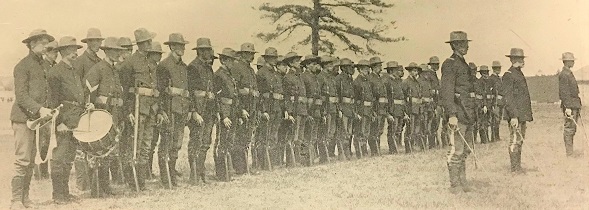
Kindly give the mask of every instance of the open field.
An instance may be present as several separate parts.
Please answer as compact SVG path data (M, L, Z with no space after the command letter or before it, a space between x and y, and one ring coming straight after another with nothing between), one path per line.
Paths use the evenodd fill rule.
M182 186L175 190L163 190L156 181L149 184L150 191L137 194L130 192L121 186L114 186L120 195L113 198L91 199L88 192L82 194L75 189L75 180L70 180L72 192L84 198L81 203L61 206L51 204L51 181L33 181L31 196L33 200L41 204L41 209L251 209L433 209L589 209L589 149L581 127L575 139L576 152L582 154L577 158L566 158L562 141L562 118L557 105L537 104L533 106L535 121L528 125L528 136L524 144L522 157L523 165L529 172L525 175L511 175L508 166L506 123L502 125L503 141L485 145L477 145L480 168L475 170L471 155L468 162L467 176L476 191L454 195L448 192L448 175L445 160L446 149L438 149L423 153L391 155L315 166L309 168L279 169L254 176L242 176L229 183L217 182L211 178L209 185L189 186L186 182L188 172L186 159L179 160L180 169L184 175L181 179ZM0 168L5 172L0 174L0 209L7 209L9 204L13 141L10 132L3 132L0 139ZM3 111L0 115L1 128L6 127L7 113ZM586 111L583 115L584 123L589 123L589 116ZM212 175L212 163L209 157L208 174ZM183 147L181 158L186 156L186 147ZM387 148L385 140L381 148ZM1 104L2 110L8 110Z

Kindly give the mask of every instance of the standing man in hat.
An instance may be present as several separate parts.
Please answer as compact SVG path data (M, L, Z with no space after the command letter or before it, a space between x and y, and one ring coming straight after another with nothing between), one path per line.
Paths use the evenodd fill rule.
M441 69L442 73L440 84L440 102L444 109L446 117L448 118L449 135L448 137L450 146L447 159L447 163L450 180L450 192L455 193L462 191L467 192L471 190L467 183L465 162L470 150L474 144L473 130L475 109L474 94L474 81L477 79L470 73L470 69L463 56L467 54L469 48L467 34L462 31L454 31L450 33L450 40L446 42L450 44L453 54L443 62Z
M354 98L355 96L352 76L354 73L354 63L349 59L345 58L340 60L340 68L343 72L337 76L336 75L338 98L339 97L339 122L337 138L338 155L340 160L350 160L351 158L352 128L353 119L357 117L354 102Z
M387 92L387 98L389 102L387 109L388 116L387 117L388 122L387 139L389 151L389 154L395 154L399 151L398 147L402 145L402 134L405 121L408 117L405 106L406 102L404 93L402 77L405 75L402 67L397 64L399 63L395 61L391 61L387 63L386 69L388 74L385 78L385 85ZM410 150L410 144L405 143L405 150L408 154Z
M403 88L406 100L408 107L407 107L410 120L410 123L406 132L405 142L406 146L409 145L408 150L405 152L411 153L413 150L413 146L417 145L419 147L423 150L425 150L425 144L423 140L422 131L422 118L421 114L422 106L422 88L418 80L418 73L421 68L416 63L412 62L405 68L409 72L409 76L403 81Z
M429 109L430 111L428 116L429 120L426 129L429 133L428 139L430 143L430 146L434 145L438 146L447 145L447 143L437 138L437 133L439 126L442 111L439 107L439 79L437 73L439 69L439 58L436 56L432 56L427 64L430 67L423 69L419 76L423 81L429 85L429 94L432 99L429 103Z
M159 63L157 67L158 83L158 90L162 93L160 98L163 109L169 114L170 122L166 127L164 134L161 137L160 145L158 151L158 160L160 171L160 176L163 186L168 187L168 174L173 186L178 186L176 171L176 162L178 158L178 152L181 148L184 136L184 128L189 120L190 102L190 97L188 89L187 72L187 66L182 60L185 50L185 45L189 43L184 38L182 34L178 33L171 33L168 40L163 45L168 45L171 52L169 56ZM168 161L168 169L171 174L165 173L165 161Z
M373 102L374 102L373 91L369 77L371 67L370 66L370 62L366 60L361 60L355 65L359 72L358 76L354 82L354 96L356 107L356 119L353 124L354 142L355 152L358 159L368 155L368 151L367 147L368 141L371 136L370 132L372 131L370 126L373 122L374 115ZM373 142L370 146L373 152L372 155L376 155L376 146L376 142Z
M384 123L388 115L387 110L389 103L387 96L387 91L385 81L388 76L382 71L382 67L383 63L379 57L372 57L369 61L372 72L368 76L372 89L374 98L374 102L373 106L374 110L374 117L370 127L371 128L370 135L368 139L368 143L370 147L372 155L380 155L380 138L384 131Z
M259 62L261 58L266 63L260 68L258 68L257 77L257 83L260 93L262 96L260 102L259 109L262 114L261 122L256 133L257 138L256 143L255 161L261 169L272 170L272 166L279 163L277 159L280 148L278 148L278 131L283 118L283 93L282 78L277 71L276 67L278 55L277 51L274 47L270 47L265 50L264 55L258 59Z
M492 134L491 141L499 141L500 139L499 133L500 123L502 119L504 107L505 103L504 104L503 96L500 89L502 85L501 76L500 77L501 69L501 65L499 61L493 61L492 66L493 74L489 78L492 88L492 96L493 94L492 107L491 124Z
M262 69L263 67L268 65L263 56L259 57L258 57L256 64L256 67L257 71L260 71L261 67Z
M153 129L153 139L151 142L150 149L148 154L149 160L148 158L147 174L146 178L150 180L154 179L155 175L153 175L152 167L153 165L153 157L155 153L155 149L158 144L160 140L160 134L166 134L166 125L161 123L157 123ZM162 58L163 50L160 42L153 41L151 47L147 52L147 58L151 65L156 66L159 64ZM158 106L161 105L161 101L159 101ZM156 76L157 74L157 68L156 70ZM159 88L158 91L159 94Z
M121 62L125 61L125 60L133 54L133 47L134 45L129 37L120 37L119 40L119 45L125 49L121 54Z
M148 52L152 47L152 40L155 36L155 33L151 33L147 29L139 28L134 33L138 49L132 56L128 58L121 68L121 81L123 85L124 92L127 93L125 103L127 106L126 114L133 123L138 122L137 141L137 154L129 153L127 160L130 162L131 166L136 168L139 190L146 190L145 181L148 172L148 164L150 149L153 140L153 133L156 123L162 123L166 117L166 113L161 109L159 109L159 102L158 98L156 66L154 62L148 58ZM124 145L132 151L134 146L132 140ZM139 116L134 116L134 110L138 105ZM139 97L139 104L135 105L135 97ZM129 179L130 186L134 186L133 179ZM133 177L129 171L127 177Z
M46 47L46 51L44 54L44 61L46 61L46 67L48 67L50 68L57 64L56 60L59 52L56 49L57 45L57 41L51 41L53 42L49 42Z
M571 70L575 63L575 58L573 53L569 52L562 53L563 68L559 75L559 97L561 101L561 107L564 113L565 117L564 131L563 134L566 152L566 156L572 156L574 151L573 148L573 142L577 127L577 121L580 115L580 111L582 106L580 97L579 96L579 90L577 82Z
M512 65L502 78L502 91L505 98L506 106L506 115L508 120L509 118L510 138L511 136L509 150L511 165L511 171L515 173L526 173L521 166L521 154L523 142L526 132L526 123L534 120L533 117L529 92L526 79L521 69L525 64L524 58L525 58L523 50L519 48L512 48L509 55L505 56L510 58Z
M335 157L335 148L338 142L336 134L337 126L339 118L338 115L338 106L339 100L337 92L338 88L336 80L337 70L336 64L338 60L331 56L321 56L320 58L321 72L316 76L319 83L320 94L324 104L320 108L323 118L319 127L319 133L324 135L319 135L319 150L320 162L324 163L329 162L329 157ZM327 149L327 151L321 149L322 147Z
M475 85L476 91L477 112L478 126L478 130L482 145L483 144L488 143L489 139L488 129L490 125L490 111L491 103L493 98L491 82L489 78L489 71L488 66L482 65L479 69L480 77Z
M83 54L76 58L73 64L74 69L78 70L79 78L83 79L86 75L89 70L97 63L101 61L101 59L97 54L104 39L102 38L100 30L96 28L89 28L87 32L87 37L81 40L82 43L86 43L87 47ZM77 188L81 190L85 190L89 189L89 179L91 175L88 167L88 163L86 159L86 155L79 147L76 151L75 167Z
M429 80L423 77L423 73L428 71L428 64L421 64L418 73L418 80L421 90L422 103L420 112L421 120L422 136L421 138L424 143L426 149L432 149L435 145L435 131L430 129L433 119L435 115L435 109L432 91L432 86Z
M304 83L306 92L308 116L305 125L304 148L307 155L303 163L308 166L312 165L316 156L318 140L319 123L321 122L323 115L321 109L321 105L323 105L323 100L320 96L320 85L317 76L321 71L321 67L319 65L319 57L312 55L307 55L301 63L303 67L304 71L300 76ZM326 147L325 147L318 148L325 151Z
M284 76L283 85L286 99L285 106L287 112L294 118L294 122L288 126L286 161L288 166L293 167L298 163L301 163L301 156L307 154L303 153L308 145L303 144L305 141L305 124L308 115L307 102L307 95L305 85L301 75L303 70L300 64L302 56L300 56L293 52L289 52L284 57L283 62L287 64L289 68L288 73ZM290 151L294 151L294 156Z
M58 107L61 103L62 107L56 122L56 131L57 147L53 149L53 154L51 168L51 174L53 190L53 199L56 204L66 204L79 199L75 196L71 195L69 191L69 177L72 164L76 155L76 149L77 141L73 136L72 130L77 127L80 119L80 115L87 109L94 109L93 103L86 103L85 88L80 77L79 72L74 68L73 61L78 57L77 50L83 47L77 44L75 37L65 36L60 39L57 49L60 53L62 58L60 62L51 69L48 76L49 88L49 107Z
M12 198L11 201L11 209L20 209L32 207L33 204L29 197L30 182L33 174L33 168L35 165L36 148L34 144L35 136L35 131L29 129L26 124L26 120L31 120L43 117L51 116L51 110L47 102L48 97L47 93L48 87L48 83L46 76L49 70L43 60L43 55L46 51L47 45L55 40L53 36L49 35L44 29L38 29L31 32L28 38L25 39L21 42L25 44L29 50L28 55L18 62L13 71L15 88L15 102L12 107L10 117L12 128L14 132L15 146L14 175L11 181Z
M187 78L188 76L188 89L192 96L190 111L191 118L187 124L190 130L188 148L188 162L190 166L190 183L196 184L199 178L206 183L205 174L205 165L206 155L211 145L211 139L212 131L216 118L216 112L215 95L213 91L214 83L214 75L212 67L214 56L210 38L198 38L196 42L196 47L192 49L197 51L197 57L188 65Z
M113 138L120 134L124 117L121 113L123 104L123 92L119 74L119 70L115 68L115 64L119 62L120 54L125 48L121 47L118 42L118 38L114 37L107 37L103 46L99 47L104 51L106 57L95 65L88 71L84 80L90 96L90 101L95 104L95 108L107 110L112 115L114 131L103 138ZM93 170L98 170L98 181L95 176L90 176L91 180L91 193L93 197L98 197L103 193L109 195L114 195L109 184L109 168L112 169L113 180L119 171L119 167L117 159L112 156L119 154L111 154L111 155L97 161L98 166ZM112 139L111 142L118 141L117 139ZM99 189L96 188L98 183Z
M477 107L478 109L478 105L477 101L481 99L476 99L476 92L478 88L478 85L476 77L478 66L473 62L469 62L470 74L472 74L472 78L474 78L473 85L474 85L474 89L472 98L474 98L475 104L474 122L473 135L474 142L476 143L479 135L478 131L479 125L479 119L478 112Z
M240 125L237 125L237 134L236 139L231 157L233 158L233 165L237 175L249 173L248 157L248 153L254 132L256 130L258 117L257 108L259 96L255 71L251 66L251 62L253 61L256 52L252 43L245 43L241 45L241 49L236 53L239 57L236 67L236 74L234 74L237 84L240 97L240 105L244 118L244 123Z

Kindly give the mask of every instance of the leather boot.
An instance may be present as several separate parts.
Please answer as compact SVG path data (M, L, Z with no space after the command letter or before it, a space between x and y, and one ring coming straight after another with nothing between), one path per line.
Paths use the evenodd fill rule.
M31 180L33 175L33 170L34 168L35 167L31 166L28 168L23 180L23 192L22 201L23 205L27 208L32 208L34 205L32 201L31 201L29 197L30 185Z
M174 176L172 176L168 177L168 171L167 170L171 169L171 164L170 166L169 164L169 168L166 168L166 165L165 158L161 157L159 158L158 159L158 164L159 168L160 180L162 187L166 189L170 189L170 184L172 184L167 181L172 179L170 178ZM169 172L172 173L172 171L170 170Z
M377 145L377 139L375 138L371 138L368 143L370 148L371 154L371 156L378 156L379 154L379 149Z
M178 175L178 173L173 173L176 172L176 159L170 159L169 164L169 170L171 174L171 178L172 186L177 187L179 186L177 181Z
M573 156L574 152L573 141L573 136L571 135L564 135L564 141L566 153L567 156Z
M226 172L226 168L225 161L223 157L225 155L223 152L219 151L214 155L213 159L215 166L215 174L218 180L221 181L226 181L226 177L225 176Z
M154 174L153 173L153 158L154 154L151 154L148 159L147 166L146 170L147 170L146 178L151 180L155 178Z
M193 185L195 185L197 183L196 174L196 158L192 157L188 157L188 161L190 170L189 177L189 183Z
M206 178L206 169L205 165L206 159L206 152L201 152L197 157L195 164L196 166L196 175L198 179L199 177L201 181L206 184L207 183Z
M447 164L448 168L450 184L450 188L449 189L452 194L457 194L463 190L461 189L462 187L460 183L460 169L458 165L451 164Z
M102 190L102 194L108 196L112 196L116 195L110 185L109 174L110 164L106 164L108 165L102 166L99 169L99 179L100 189Z
M511 172L516 172L517 170L516 156L516 152L514 151L509 150L510 162L510 166Z
M459 177L460 183L464 192L471 192L472 190L472 189L469 185L467 181L466 172L466 164L465 160L463 160L460 166L460 172Z
M63 183L64 175L63 177L63 172L60 167L54 166L52 166L51 174L52 188L52 198L56 204L60 205L69 203L68 199L66 197L64 188Z
M327 163L329 161L328 158L329 151L328 150L328 144L327 146L326 142L321 142L317 143L319 144L319 159L320 163Z
M355 154L357 159L361 159L363 156L363 149L361 143L359 142L363 140L360 140L362 139L357 138L353 139L354 148L355 150Z
M11 182L12 194L11 205L10 209L23 209L28 208L23 205L23 183L24 177L20 176L14 176Z
M412 145L411 140L410 138L406 136L405 139L406 137L405 144L405 153L408 154L412 153Z
M145 164L136 164L137 179L139 188L140 191L144 191L148 189L146 187L145 185L145 181L148 171L147 165Z

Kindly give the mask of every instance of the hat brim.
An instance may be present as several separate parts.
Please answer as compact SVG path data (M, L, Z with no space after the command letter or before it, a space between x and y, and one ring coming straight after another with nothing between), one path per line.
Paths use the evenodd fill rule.
M311 62L313 62L320 63L320 59L318 58L312 58L310 59L306 59L302 61L301 60L301 65L306 65Z
M219 55L219 58L224 57L235 59L237 59L237 58L233 56L227 55L221 53L217 54Z
M397 69L400 67L398 66L394 67L384 67L384 69Z
M77 47L77 49L80 49L84 46L78 45L67 45L63 46L59 46L54 48L54 50L60 50L64 48L71 47Z
M405 67L405 70L413 70L414 69L421 70L421 68L419 67Z
M380 62L370 63L369 66L377 65L378 64L382 64L383 62L382 61Z
M460 41L465 41L469 42L473 40L451 40L449 41L444 42L446 43L450 43Z
M265 54L260 56L264 57L278 57L278 55L269 55L268 55Z
M256 51L236 51L236 53L248 52L253 53L259 53Z
M55 40L56 39L52 36L48 34L39 34L37 35L31 36L23 40L22 43L28 43L32 40L39 38L43 36L47 37L49 42L51 42Z
M564 59L560 58L559 60L566 61L573 61L578 60L576 58L572 59Z
M87 43L87 41L92 40L103 40L106 38L96 37L91 38L93 37L89 38L85 38L81 40L79 40L83 43Z
M526 56L512 55L504 55L507 57L519 57L524 58L528 56Z
M163 43L164 45L177 44L181 44L185 45L190 43L187 41L182 42L172 41L167 41Z
M433 64L441 64L438 62L436 63L427 63L428 65Z
M163 51L149 50L146 52L151 53L159 53L163 54L164 52Z
M98 47L102 50L112 49L117 50L126 50L128 49L123 47L119 47L103 46Z
M212 49L212 46L199 46L192 48L192 50L203 49Z
M157 34L153 32L148 32L150 33L150 37L139 40L135 40L135 43L138 43L154 39L155 38Z
M303 57L298 55L297 56L289 57L283 59L284 62L289 62L293 60L294 59L300 59Z

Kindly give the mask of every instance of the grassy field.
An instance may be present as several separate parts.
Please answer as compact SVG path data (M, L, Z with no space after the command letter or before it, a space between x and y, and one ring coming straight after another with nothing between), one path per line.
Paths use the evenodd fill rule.
M485 145L478 145L479 168L475 170L471 155L468 162L468 178L474 188L474 192L455 195L448 193L448 175L445 160L446 149L432 150L426 153L390 155L322 165L289 169L278 169L272 172L263 172L259 175L236 177L234 181L227 183L210 180L210 185L190 186L186 184L186 176L182 177L182 186L175 190L162 190L157 182L149 182L150 191L137 194L128 191L121 186L114 186L120 195L114 198L98 199L89 198L89 193L75 191L74 180L70 181L73 192L84 198L81 203L61 206L51 204L51 181L33 181L31 195L34 201L40 203L42 209L589 209L589 158L587 141L581 128L576 138L576 152L582 155L577 158L565 158L562 140L562 119L557 105L536 104L534 108L535 121L528 125L528 136L524 145L522 157L523 165L529 172L524 175L512 175L508 169L507 134L502 134L503 141ZM0 157L0 168L5 170L0 176L0 209L8 208L10 196L11 160L13 141L10 134L0 135ZM181 158L180 168L184 174L188 174L186 160ZM210 160L208 164L209 175L213 174ZM185 158L186 146L181 155ZM388 148L384 140L382 148ZM584 114L586 124L589 116ZM507 128L503 122L503 132ZM4 111L0 117L6 117Z

